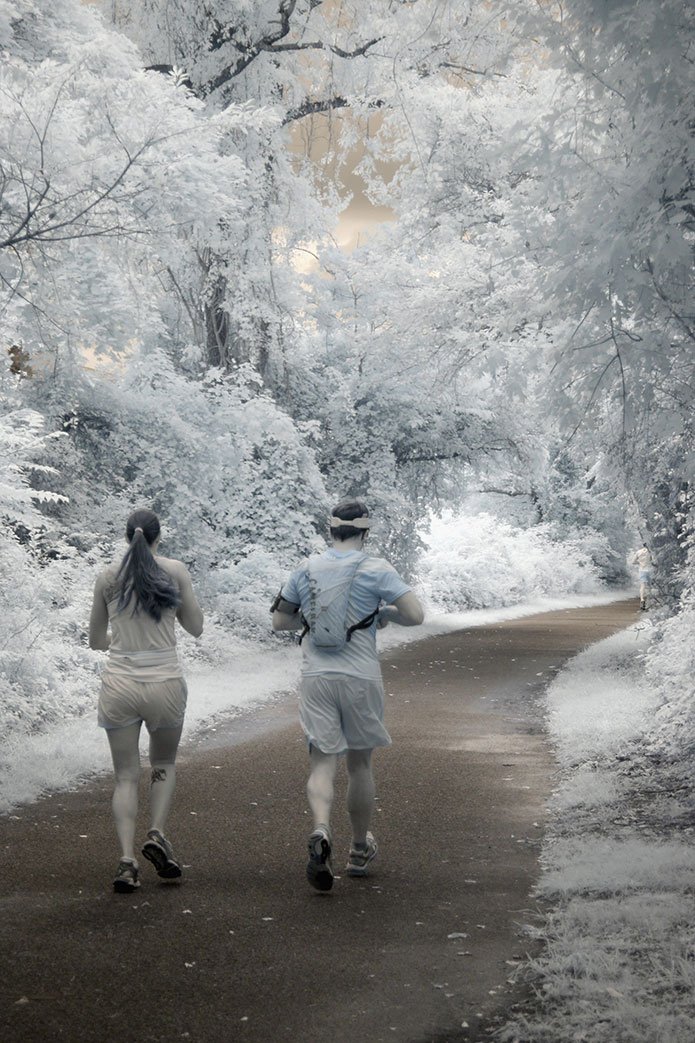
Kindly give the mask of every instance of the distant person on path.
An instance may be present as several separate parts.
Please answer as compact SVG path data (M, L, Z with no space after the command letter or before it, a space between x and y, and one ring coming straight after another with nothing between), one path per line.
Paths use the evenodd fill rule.
M112 805L122 855L113 884L115 892L131 892L139 887L139 868L134 848L140 770L139 737L143 720L148 730L151 771L150 805L151 827L141 853L153 863L160 877L173 880L182 874L164 830L175 787L175 761L183 724L188 691L176 650L175 619L196 638L203 632L203 614L193 591L190 575L182 562L156 555L161 526L154 512L142 508L127 518L126 535L129 547L120 564L107 568L97 577L90 620L89 643L92 649L110 651L103 673L97 720L109 739L116 781Z
M646 543L644 543L642 547L636 551L632 559L632 564L637 565L639 569L640 597L640 610L646 610L647 604L647 597L649 593L651 581L652 571L654 564L652 555Z
M308 840L307 880L319 891L329 891L333 885L332 848L330 822L338 757L345 752L348 775L347 808L352 828L352 841L347 864L347 875L362 878L377 853L377 842L369 829L374 803L375 787L372 769L373 748L390 745L391 739L383 723L384 693L377 653L375 631L390 622L405 626L420 625L424 617L422 606L409 587L386 560L365 554L364 547L371 523L365 503L348 499L334 507L330 523L333 547L304 561L284 585L273 606L272 626L275 631L304 629L302 677L299 700L300 720L310 748L310 773L306 790L315 826Z

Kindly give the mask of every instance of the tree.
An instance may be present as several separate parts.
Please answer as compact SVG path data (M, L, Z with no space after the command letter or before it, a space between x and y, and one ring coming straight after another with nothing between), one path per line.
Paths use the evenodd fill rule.
M122 352L142 335L144 328L158 323L162 273L176 268L184 242L190 252L213 241L222 223L233 230L245 172L237 157L224 157L219 143L235 128L261 126L266 117L232 105L215 119L201 117L201 104L173 80L143 70L135 48L121 35L107 29L93 11L72 0L39 12L31 5L18 4L3 41L7 53L0 89L5 117L0 128L0 190L3 202L0 218L0 302L9 343L38 350L55 365L80 357L83 352Z
M536 282L551 331L554 380L551 392L565 418L568 442L583 441L590 426L607 453L619 457L624 482L641 516L644 534L653 540L661 560L661 582L665 593L677 594L677 574L684 564L684 552L673 536L674 509L683 484L693 472L695 444L693 422L695 316L692 312L694 157L691 109L693 10L680 2L615 5L579 0L564 5L538 4L532 27L550 43L550 55L560 70L559 91L516 136L523 166L542 175L529 182L529 203L547 214L543 222L516 221L517 244L538 268Z

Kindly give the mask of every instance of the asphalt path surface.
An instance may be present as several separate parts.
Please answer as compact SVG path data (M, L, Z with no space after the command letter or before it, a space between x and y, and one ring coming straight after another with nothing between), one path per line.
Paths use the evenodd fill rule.
M623 601L606 606L553 612L423 640L391 651L382 660L392 747L375 754L377 796L373 827L381 848L368 878L352 880L343 873L350 837L344 806L345 770L339 772L333 827L336 881L330 894L314 893L305 880L305 839L310 829L305 797L307 753L289 696L253 715L246 713L212 735L183 747L170 834L186 868L182 884L163 884L143 859L139 892L115 895L109 886L118 858L110 817L111 780L100 780L71 793L52 796L0 819L2 894L0 901L0 1039L7 1043L65 1040L76 1043L220 1043L286 1041L449 1043L483 1039L526 996L515 969L534 942L521 929L538 915L530 894L538 872L537 853L556 765L543 735L542 692L562 664L578 650L635 621L636 603ZM145 839L147 774L142 772L141 835Z

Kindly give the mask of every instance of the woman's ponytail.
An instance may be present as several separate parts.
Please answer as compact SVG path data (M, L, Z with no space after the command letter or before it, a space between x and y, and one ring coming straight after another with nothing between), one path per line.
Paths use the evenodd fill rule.
M118 611L123 611L134 597L133 615L142 610L159 622L164 608L177 607L181 601L180 592L169 574L158 565L150 548L161 532L158 517L151 511L142 509L133 513L127 521L126 535L130 545L122 561L115 580L118 590Z

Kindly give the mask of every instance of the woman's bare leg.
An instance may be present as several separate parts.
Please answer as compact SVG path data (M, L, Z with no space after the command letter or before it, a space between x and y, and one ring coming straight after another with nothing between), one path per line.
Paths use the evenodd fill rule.
M151 768L150 805L151 830L156 830L164 835L166 823L176 785L176 774L175 761L183 726L183 724L174 727L160 728L150 734L149 753Z
M134 843L138 801L138 787L140 772L139 739L142 721L122 728L107 729L107 736L109 741L115 774L115 786L112 801L112 807L116 830L121 845L123 858L135 860Z

